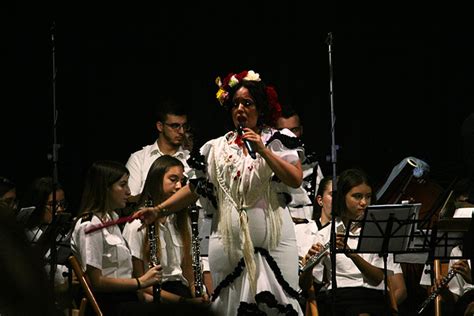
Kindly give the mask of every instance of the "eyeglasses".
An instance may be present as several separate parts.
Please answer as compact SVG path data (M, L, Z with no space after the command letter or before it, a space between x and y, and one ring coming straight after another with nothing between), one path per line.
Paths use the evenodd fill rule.
M58 200L60 201L56 201L56 209L60 208L67 209L68 204L66 200ZM52 208L53 204L53 201L48 201L46 204L47 207Z
M172 129L177 131L178 130L181 128L183 128L183 132L184 131L186 132L190 130L190 125L187 123L182 124L176 123L165 123L167 122L163 123L168 126Z

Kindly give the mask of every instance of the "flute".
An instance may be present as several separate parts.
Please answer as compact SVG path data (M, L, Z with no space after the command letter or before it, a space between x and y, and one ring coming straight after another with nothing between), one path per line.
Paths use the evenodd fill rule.
M420 306L417 312L419 314L421 314L426 307L435 299L448 284L452 278L456 275L456 272L452 269L450 269L445 277L442 278L439 285L423 302Z
M302 268L300 268L300 274L307 271L308 270L313 268L319 261L330 249L330 245L331 241L330 240L322 247L321 251L318 252L310 257L306 262ZM339 222L336 227L336 234L344 234L345 232L345 228L343 222Z

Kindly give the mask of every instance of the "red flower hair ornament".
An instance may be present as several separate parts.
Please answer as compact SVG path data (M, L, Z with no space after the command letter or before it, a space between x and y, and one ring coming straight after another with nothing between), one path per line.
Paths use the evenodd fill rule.
M276 90L271 86L267 86L266 88L266 92L269 104L270 110L270 120L274 123L281 117L282 109L280 104L278 100L278 96Z

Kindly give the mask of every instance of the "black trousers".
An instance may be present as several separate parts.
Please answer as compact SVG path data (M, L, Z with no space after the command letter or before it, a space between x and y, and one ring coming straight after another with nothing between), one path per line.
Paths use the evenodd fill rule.
M167 281L169 282L165 282L161 285L161 289L174 294L187 298L191 298L192 296L191 290L190 290L188 286L184 285L182 282L178 281Z
M318 308L321 315L328 316L356 316L362 313L368 313L372 316L382 316L391 315L390 308L388 302L389 302L382 290L370 289L362 287L347 287L343 288L337 288L336 290L332 290L317 296ZM333 302L333 293L335 293L335 305Z
M138 298L134 291L125 293L116 292L114 293L95 293L96 300L104 315L105 316L121 316L144 315L156 315L157 312L166 312L167 315L182 315L182 312L188 311L197 315L210 315L209 311L200 306L189 306L185 304L173 304L147 303L138 301ZM191 298L192 296L190 289L180 281L170 281L162 284L161 289L180 296ZM95 314L89 304L86 313L87 316L94 316Z
M140 303L137 296L135 292L125 292L103 293L97 292L99 293L93 293L101 310L104 316L114 316L119 315L122 306L131 303ZM90 304L87 304L86 315L89 316L95 315L95 314Z
M158 315L175 316L187 315L200 316L215 316L209 309L207 306L193 304L179 303L154 303L132 302L128 302L123 304L119 307L118 316L134 316L138 315L143 316L154 316ZM161 289L174 294L187 298L191 298L192 296L190 288L179 281L169 281L171 282L166 282L161 285Z

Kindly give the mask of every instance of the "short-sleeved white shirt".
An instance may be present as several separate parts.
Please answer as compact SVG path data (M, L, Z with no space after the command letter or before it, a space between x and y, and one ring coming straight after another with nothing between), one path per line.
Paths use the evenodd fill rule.
M184 278L182 269L183 247L183 242L175 224L177 215L173 214L168 216L164 224L159 223L159 231L161 254L160 263L162 267L163 277L163 282L172 281L181 281L183 284L188 285L188 281ZM137 219L130 223L126 224L123 231L123 235L130 247L132 255L145 263L145 267L148 267L149 262L147 254L145 256L144 247L146 229L138 230L141 225L141 221Z
M463 279L461 275L457 274L453 278L448 284L450 291L459 296L461 296L470 290L474 289L474 285L468 283ZM455 214L454 212L453 218L472 218L472 213L473 215L474 208L470 207L465 208L460 208L456 209ZM456 245L451 251L451 257L462 257L462 251L460 247ZM449 270L455 262L460 259L452 259L449 263ZM470 260L468 260L469 267L472 269Z
M383 290L385 284L382 282L376 286L369 284L363 276L362 272L356 266L353 261L344 254L336 254L336 281L338 287L362 287ZM317 282L322 282L324 270L329 276L331 272L331 264L329 256L325 256L320 263L315 266L313 270L313 276ZM376 254L369 254L359 253L358 255L373 266L383 269L384 265L383 258ZM318 232L313 243L317 243L318 242L324 245L330 241L331 223ZM360 234L360 228L354 232L349 234L348 245L351 249L357 249L359 238L355 238ZM328 289L332 289L332 285L329 285ZM351 236L355 236L352 239Z
M297 244L298 250L298 256L303 257L306 255L313 244L313 240L315 240L317 232L318 232L318 228L314 220L308 220L308 223L302 223L294 224Z
M461 275L457 274L451 280L448 285L451 292L459 296L463 295L467 292L474 289L474 285L466 282ZM462 256L462 251L459 246L457 246L452 249L451 254L452 257L458 257ZM449 261L449 269L451 269L452 265L460 259L454 259ZM468 260L469 267L472 268L470 260Z
M164 155L160 150L156 142L151 145L143 147L142 149L131 154L126 164L126 166L130 173L129 180L128 182L132 195L137 195L142 192L148 172L151 166L156 159ZM180 147L176 153L172 156L180 160L183 164L185 168L185 173L188 178L192 178L194 175L192 169L188 166L187 161L189 157L189 151Z
M119 226L115 225L104 228L88 234L84 233L87 228L101 223L100 217L94 215L90 221L83 221L83 219L78 220L75 226L71 239L71 248L73 253L81 263L82 268L85 272L87 265L101 270L103 276L114 278L132 278L132 264L130 251L121 233ZM118 219L118 215L114 212L111 216L107 215L106 220Z

